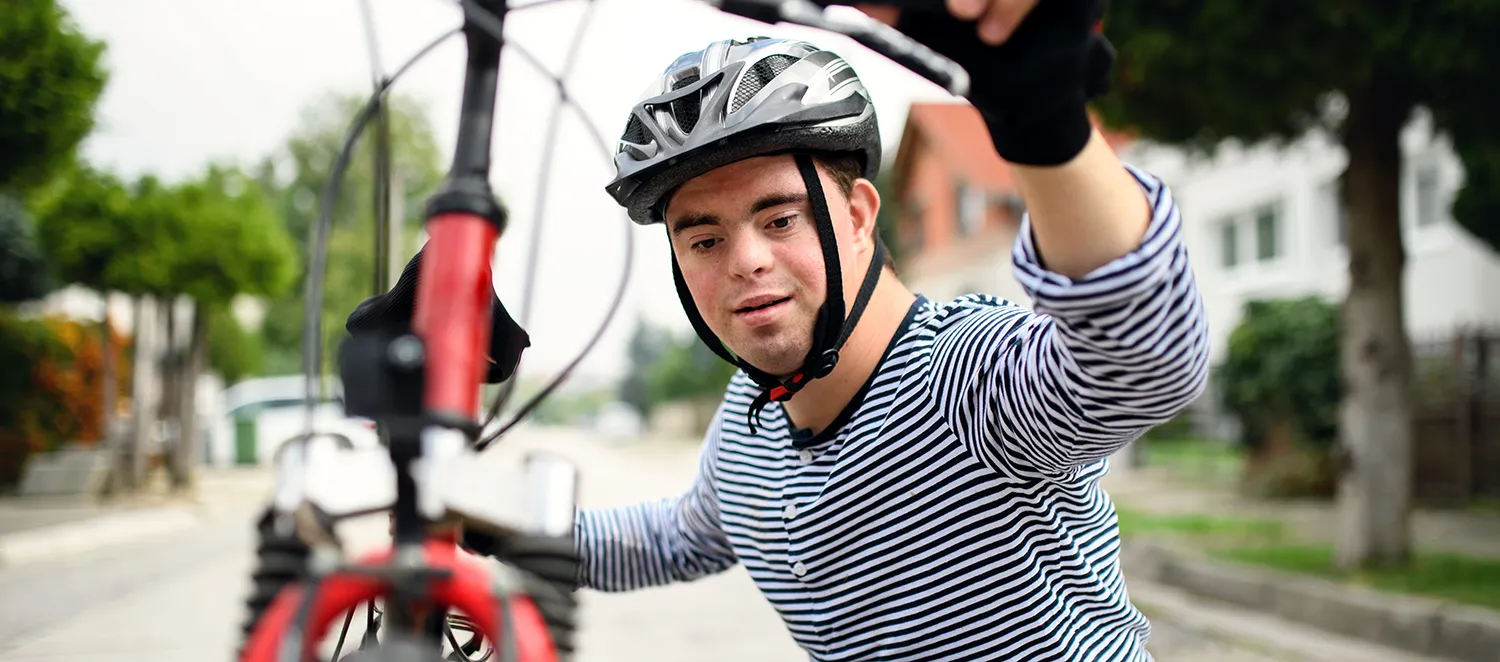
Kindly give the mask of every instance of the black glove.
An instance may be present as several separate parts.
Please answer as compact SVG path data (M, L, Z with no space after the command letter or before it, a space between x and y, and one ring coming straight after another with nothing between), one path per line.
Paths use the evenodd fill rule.
M412 324L418 280L418 271L423 254L420 249L406 265L396 284L389 292L369 298L359 304L346 320L346 330L352 335L371 332L394 333L409 333ZM492 384L503 382L515 372L524 349L530 346L529 336L508 314L500 300L492 293L492 324L489 354L490 361L484 382Z
M1115 55L1110 42L1097 30L1105 10L1105 0L1039 0L1006 42L997 47L985 43L978 37L976 23L960 20L946 11L902 11L895 28L965 67L972 79L968 98L984 117L999 155L1008 162L1026 165L1056 165L1069 161L1085 147L1092 130L1086 111L1087 101L1106 92Z
M459 544L475 553L491 556L522 571L529 579L527 588L548 627L550 636L559 652L568 655L574 652L577 627L577 592L582 560L571 537L521 536L498 537L466 527Z

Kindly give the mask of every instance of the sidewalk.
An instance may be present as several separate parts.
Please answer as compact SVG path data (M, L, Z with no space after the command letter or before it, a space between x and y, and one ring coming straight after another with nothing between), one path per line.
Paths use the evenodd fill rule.
M202 469L198 477L198 486L193 495L178 495L159 492L128 496L113 501L97 503L75 498L12 498L0 500L0 567L11 567L68 556L112 545L134 542L187 529L224 510L264 498L270 489L271 477L268 471L257 469Z
M1304 500L1256 500L1238 495L1232 486L1192 485L1162 469L1130 468L1123 457L1112 458L1111 473L1102 481L1122 515L1151 516L1187 523L1181 531L1158 531L1138 524L1123 532L1122 559L1127 576L1164 584L1198 597L1263 613L1337 634L1440 659L1485 662L1500 661L1500 611L1411 592L1423 589L1366 586L1367 580L1335 579L1301 567L1298 571L1227 560L1214 551L1226 544L1237 551L1252 551L1264 542L1272 549L1288 549L1282 543L1334 548L1340 529L1335 503ZM1500 515L1463 511L1418 510L1411 514L1411 541L1416 554L1446 553L1475 558L1500 559ZM1483 587L1489 571L1456 570L1454 565L1429 566L1424 570L1414 570L1412 576L1435 577L1433 567L1442 567L1444 592L1455 586ZM1482 572L1456 585L1454 572ZM1280 531L1265 528L1261 523L1280 524Z

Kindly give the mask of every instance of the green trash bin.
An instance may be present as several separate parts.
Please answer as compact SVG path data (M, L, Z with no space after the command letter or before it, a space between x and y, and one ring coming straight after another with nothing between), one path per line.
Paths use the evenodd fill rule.
M235 464L239 466L253 466L258 464L257 434L255 417L251 416L237 416L234 423L235 435Z

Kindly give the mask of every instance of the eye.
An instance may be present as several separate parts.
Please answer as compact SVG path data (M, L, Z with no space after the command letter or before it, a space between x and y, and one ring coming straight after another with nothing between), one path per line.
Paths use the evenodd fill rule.
M784 230L790 228L798 218L796 214L789 215L778 217L770 221L767 225L770 228L780 230Z
M689 247L696 251L705 251L713 247L719 240L716 238L708 238L691 244Z

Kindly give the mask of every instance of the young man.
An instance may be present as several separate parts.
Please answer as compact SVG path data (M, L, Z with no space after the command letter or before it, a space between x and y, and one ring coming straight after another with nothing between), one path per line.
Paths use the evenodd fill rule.
M1029 212L1012 255L1014 273L1033 299L1035 312L980 294L939 303L914 294L886 267L876 228L880 142L869 93L842 58L804 42L763 39L718 42L674 61L629 116L609 190L637 223L664 226L685 311L708 346L740 366L706 435L698 478L682 495L649 503L580 512L576 533L584 587L616 592L696 579L742 563L799 644L816 660L1145 660L1149 623L1129 602L1119 565L1117 517L1099 482L1110 454L1184 408L1204 387L1208 350L1202 306L1182 242L1176 206L1159 180L1122 164L1088 121L1084 108L1109 60L1107 45L1094 31L1098 3L1054 0L1040 4L995 0L987 17L960 39L934 17L905 16L897 27L943 49L976 76L973 102L984 114L999 154L1009 162ZM982 12L951 1L953 16L972 20ZM998 33L989 32L998 5L1009 7Z

